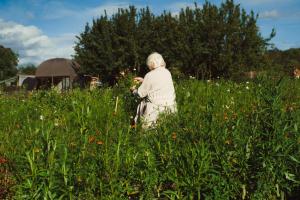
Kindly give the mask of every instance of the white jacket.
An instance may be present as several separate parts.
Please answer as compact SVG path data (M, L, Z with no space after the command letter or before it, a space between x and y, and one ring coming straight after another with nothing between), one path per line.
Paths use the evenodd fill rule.
M137 90L137 94L142 98L146 98L138 105L137 114L135 118L136 123L139 117L142 119L144 127L149 127L155 123L160 113L169 112L173 113L177 111L175 97L176 99L175 91L173 83L171 74L167 68L163 67L159 67L151 71L146 74L143 81L141 85Z

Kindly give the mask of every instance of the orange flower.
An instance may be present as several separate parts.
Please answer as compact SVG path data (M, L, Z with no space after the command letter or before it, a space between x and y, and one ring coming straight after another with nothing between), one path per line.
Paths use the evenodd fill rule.
M0 158L0 164L4 164L8 162L7 161L5 158L1 157Z
M224 120L227 121L228 119L228 117L227 113L224 113Z
M95 137L94 136L90 136L88 139L88 140L89 143L93 143L95 141Z
M175 132L173 132L172 135L172 139L176 140L177 136Z
M97 142L98 145L103 145L104 143L104 142L100 140L98 141Z
M99 135L102 133L97 129L96 130L96 134Z

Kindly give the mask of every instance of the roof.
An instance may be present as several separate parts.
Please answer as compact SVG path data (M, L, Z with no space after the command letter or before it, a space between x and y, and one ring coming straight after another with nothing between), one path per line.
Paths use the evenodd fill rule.
M39 65L36 71L36 77L55 77L68 76L72 79L74 79L77 75L77 71L79 70L80 66L79 64L72 60L63 58L53 58L55 59L50 59L43 62Z

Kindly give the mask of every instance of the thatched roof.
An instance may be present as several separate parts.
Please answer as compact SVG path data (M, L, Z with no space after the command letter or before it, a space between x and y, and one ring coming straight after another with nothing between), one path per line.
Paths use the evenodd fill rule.
M67 76L73 79L77 76L77 72L80 67L79 64L72 60L63 58L53 58L55 59L50 59L43 62L39 65L36 71L36 74L35 74L37 78L42 77L58 77Z

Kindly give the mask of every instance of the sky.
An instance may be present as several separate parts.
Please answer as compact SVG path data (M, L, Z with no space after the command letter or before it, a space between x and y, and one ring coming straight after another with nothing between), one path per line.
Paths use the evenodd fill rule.
M160 14L164 10L169 11L175 14L179 12L181 8L188 6L193 8L194 2L201 6L206 0L142 0L115 0L111 1L95 0L0 0L0 45L13 49L19 56L19 65L31 63L37 65L43 61L50 58L59 57L71 58L74 53L74 45L77 40L76 38L84 29L85 24L102 15L106 9L108 15L115 13L118 8L125 8L130 5L134 5L138 8L149 6L152 11L156 14ZM291 48L296 48L300 47L300 0L234 0L238 4L248 12L252 10L259 15L258 23L262 36L268 37L274 27L276 31L276 36L272 41L276 47L283 50ZM209 0L212 4L220 5L223 0Z

